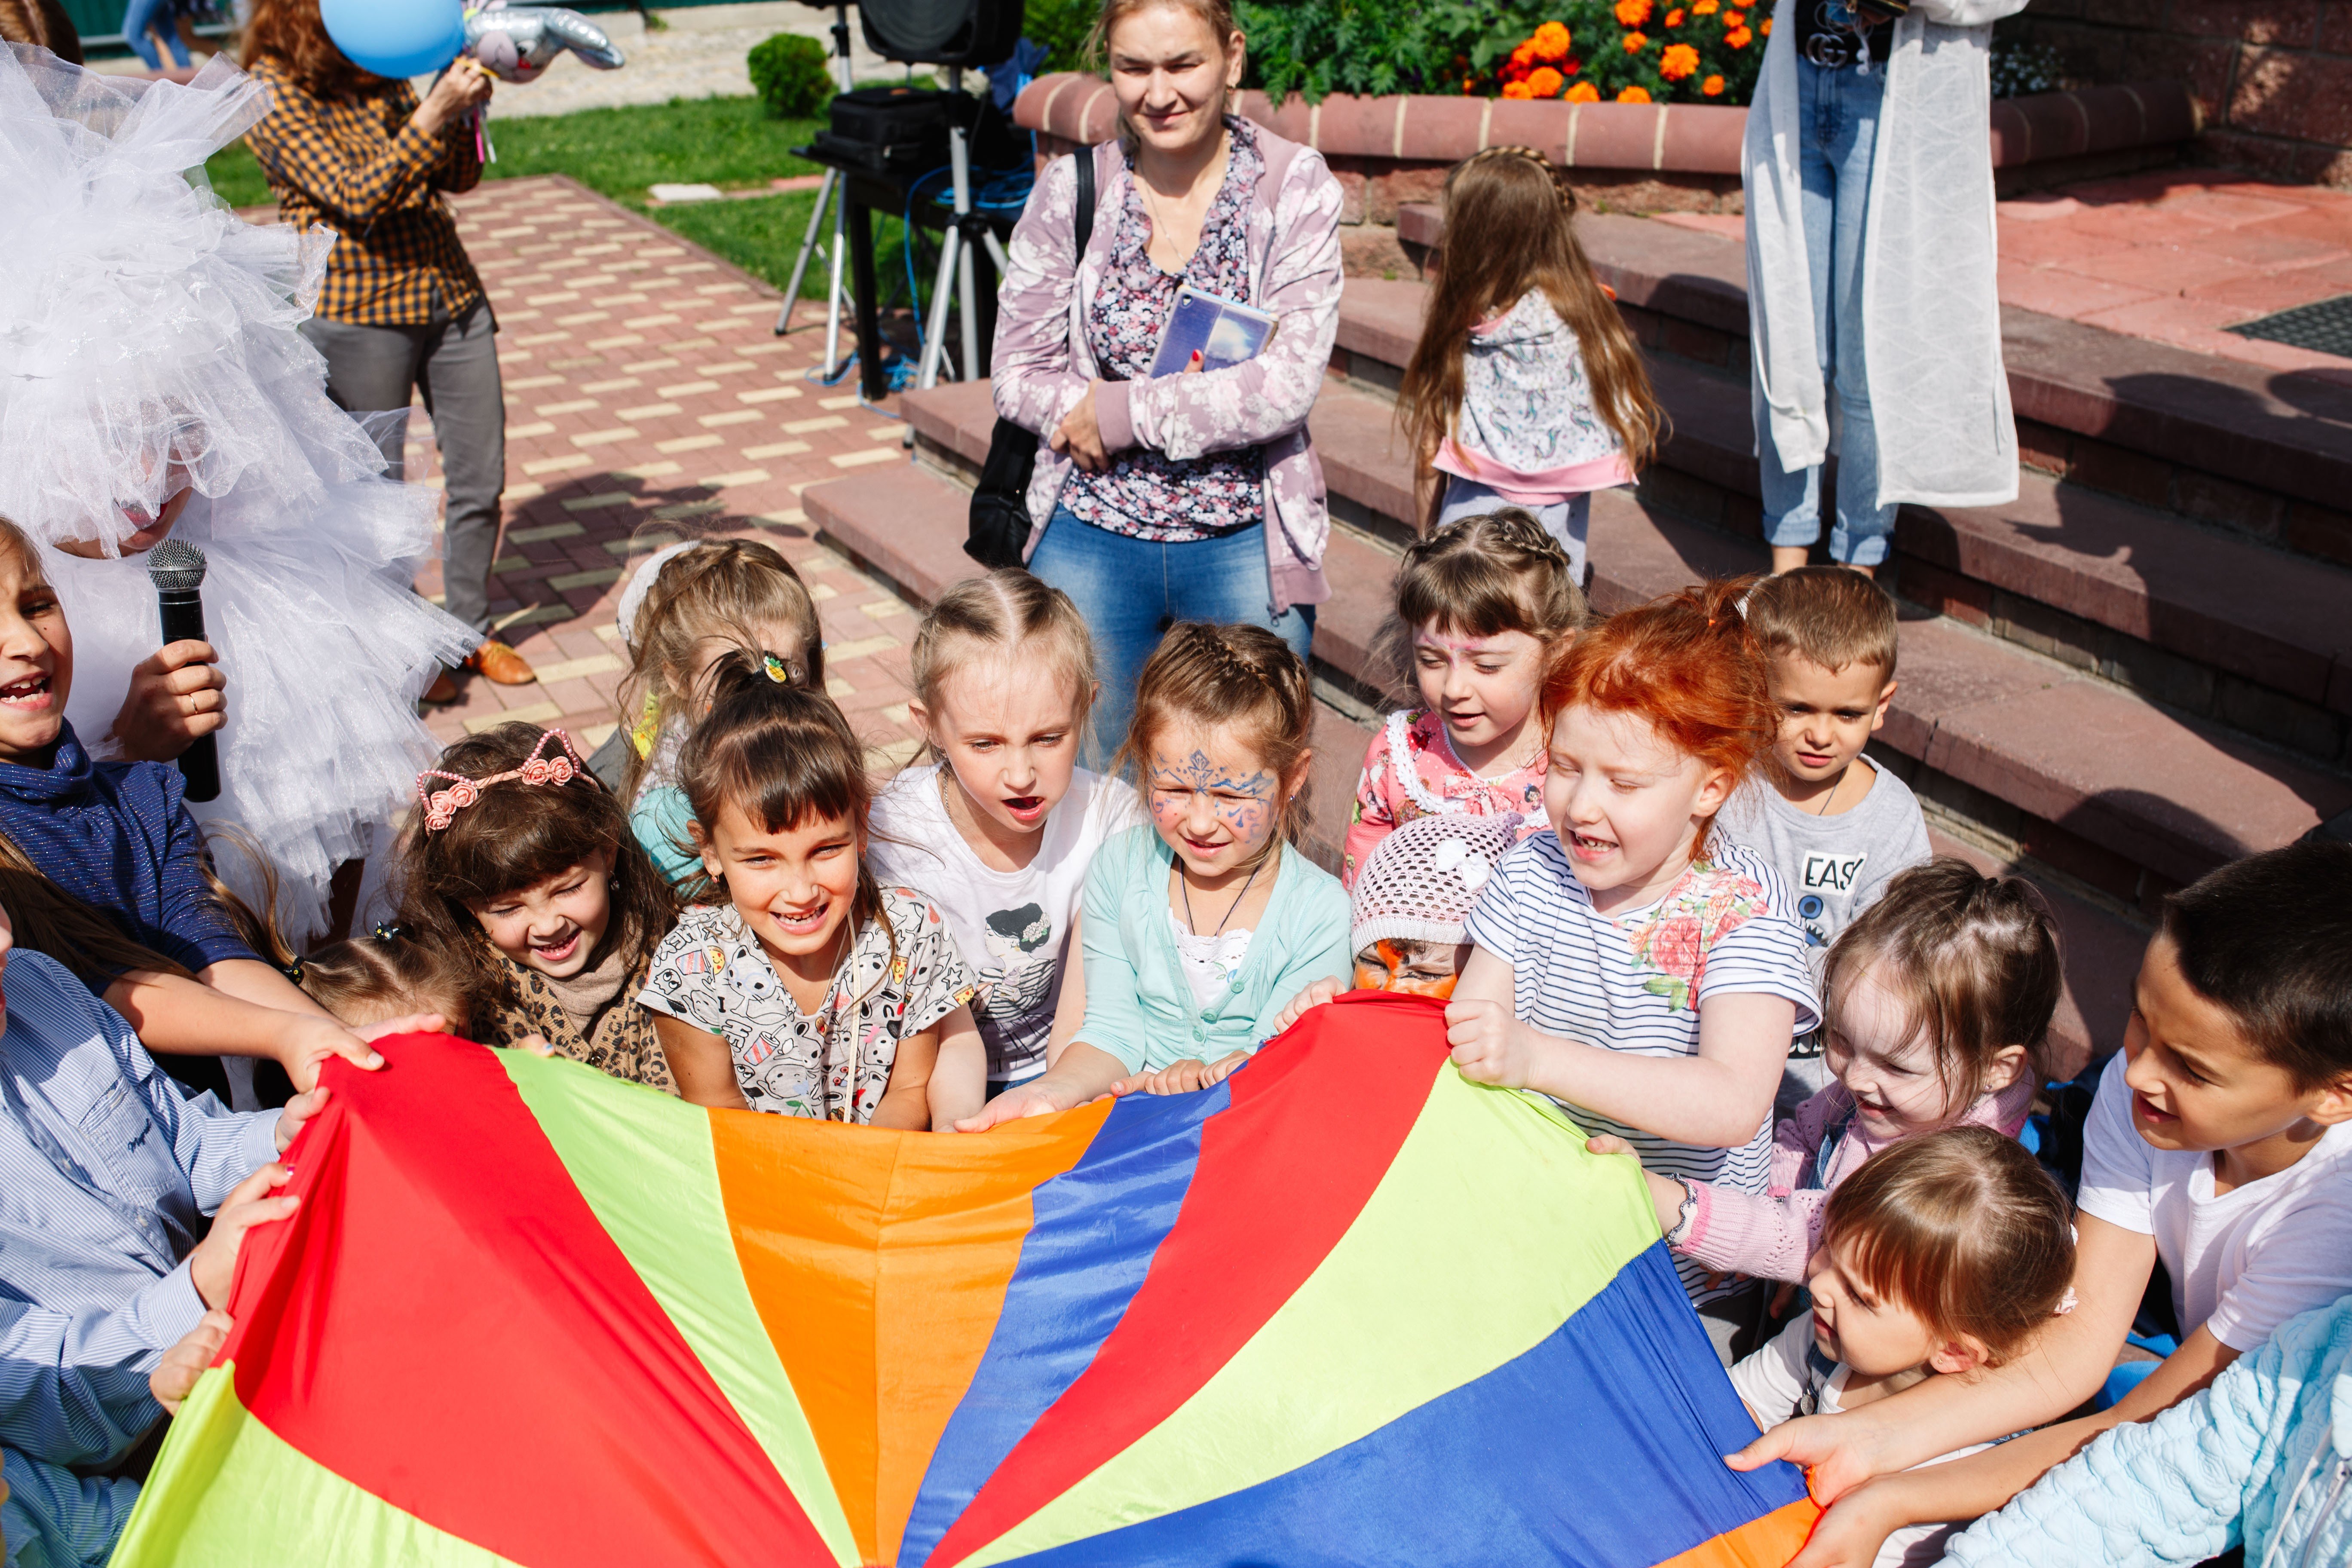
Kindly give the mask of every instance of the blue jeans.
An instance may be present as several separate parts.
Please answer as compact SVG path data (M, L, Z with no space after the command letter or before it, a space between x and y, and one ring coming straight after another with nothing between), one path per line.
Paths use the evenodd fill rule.
M1879 479L1877 450L1864 356L1862 299L1865 223L1875 135L1884 91L1885 67L1875 63L1866 75L1850 67L1825 68L1799 58L1801 212L1810 268L1817 358L1837 407L1839 469L1830 555L1839 563L1874 566L1885 560L1897 509L1874 505ZM1811 546L1820 536L1822 469L1818 465L1791 474L1783 468L1768 429L1759 443L1766 537L1776 546Z
M1133 712L1136 688L1142 668L1171 624L1187 620L1261 626L1276 632L1305 660L1312 645L1313 606L1295 605L1278 616L1273 611L1264 523L1214 538L1182 543L1156 543L1094 526L1058 507L1027 564L1035 576L1069 595L1092 632L1101 691L1093 711L1090 758L1100 766L1118 749Z
M123 25L127 42L150 70L162 69L161 55L149 34L150 27L163 36L175 66L184 68L191 64L189 55L178 34L176 13L170 0L130 0Z

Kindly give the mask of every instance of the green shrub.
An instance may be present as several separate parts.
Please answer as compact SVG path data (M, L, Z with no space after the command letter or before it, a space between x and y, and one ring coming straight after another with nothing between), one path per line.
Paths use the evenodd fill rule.
M1099 0L1027 0L1022 35L1046 50L1046 58L1037 73L1088 69L1084 47L1100 10Z
M822 112L835 87L827 49L817 38L790 33L774 35L748 52L747 65L754 89L772 116L791 119L809 118Z

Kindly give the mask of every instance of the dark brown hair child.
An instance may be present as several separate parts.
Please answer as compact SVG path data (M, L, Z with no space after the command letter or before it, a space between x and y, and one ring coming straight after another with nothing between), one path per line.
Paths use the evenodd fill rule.
M913 890L879 885L865 859L871 787L865 752L833 700L799 684L780 660L732 652L712 668L710 710L688 740L678 765L705 875L692 887L697 901L660 946L643 993L686 1098L698 1103L911 1130L941 1128L981 1109L987 1057L968 1005L977 988L937 906Z
M655 949L676 919L675 897L631 832L620 803L590 774L565 732L512 721L457 743L418 782L418 799L402 845L400 923L463 974L463 990L475 1037L486 1044L509 1047L541 1035L560 1053L623 1079L667 1090L675 1088L650 1017L636 1002Z

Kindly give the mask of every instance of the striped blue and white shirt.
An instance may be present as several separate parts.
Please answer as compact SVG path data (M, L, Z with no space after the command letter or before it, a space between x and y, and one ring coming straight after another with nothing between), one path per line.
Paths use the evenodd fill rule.
M1597 911L1553 831L1527 838L1504 857L1466 923L1469 941L1513 967L1515 1016L1548 1034L1612 1050L1662 1057L1697 1055L1701 1007L1718 994L1763 993L1787 997L1796 1005L1795 1036L1817 1026L1820 1005L1806 961L1804 931L1789 914L1789 896L1779 874L1755 852L1720 840L1654 903L1611 916ZM1773 1131L1769 1111L1745 1146L1728 1150L1666 1140L1572 1105L1563 1107L1589 1132L1616 1134L1633 1144L1648 1170L1761 1194L1765 1188ZM1685 1258L1677 1264L1696 1300L1705 1268Z
M205 1310L184 1260L232 1185L277 1156L275 1111L236 1115L209 1095L185 1101L121 1017L50 957L17 948L0 969L6 1026L0 1037L0 1443L46 1463L100 1465L128 1450L160 1415L145 1382L159 1355L195 1325Z
M5 1505L0 1505L0 1531L5 1531L7 1568L98 1568L108 1561L136 1502L140 1483L127 1479L82 1479L61 1466L40 1463L11 1449L0 1455L0 1469L10 1489Z

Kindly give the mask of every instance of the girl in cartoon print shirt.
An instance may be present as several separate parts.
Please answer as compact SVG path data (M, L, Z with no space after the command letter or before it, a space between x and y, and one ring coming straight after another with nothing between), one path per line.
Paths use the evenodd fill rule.
M944 1126L981 1107L986 1058L968 1005L976 986L936 908L916 892L879 886L862 860L868 790L862 750L830 699L772 677L747 655L730 654L717 669L712 711L689 739L679 762L709 891L724 897L691 909L656 951L644 994L684 1098L698 1103L914 1130Z
M1149 823L1112 838L1096 858L1082 902L1087 1006L1078 1032L1044 1076L996 1098L964 1131L1084 1103L1106 1092L1180 1092L1216 1084L1273 1035L1284 1002L1319 981L1341 981L1350 971L1348 899L1336 879L1301 857L1286 840L1300 825L1313 701L1307 668L1278 637L1257 626L1181 623L1171 629L1142 673L1126 749L1144 780Z

